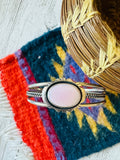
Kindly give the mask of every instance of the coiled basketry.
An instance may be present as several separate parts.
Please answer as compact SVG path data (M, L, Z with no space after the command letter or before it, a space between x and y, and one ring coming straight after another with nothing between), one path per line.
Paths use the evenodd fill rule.
M61 24L62 34L65 42L68 48L69 52L77 63L88 76L92 78L96 81L101 85L106 88L120 93L120 0L111 0L107 1L103 0L63 0L61 14Z

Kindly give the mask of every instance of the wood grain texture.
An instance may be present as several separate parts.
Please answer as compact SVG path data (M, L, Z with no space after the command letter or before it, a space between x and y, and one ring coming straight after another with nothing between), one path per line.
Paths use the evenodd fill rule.
M50 29L57 28L55 27L60 26L60 13L62 0L0 0L0 58L2 58L9 54L13 53L14 52L28 42L37 37L38 37L49 30ZM118 144L113 147L107 149L98 153L89 156L81 159L82 160L120 160L120 144ZM11 160L8 156L7 160Z
M60 15L61 4L61 0L58 1L54 0L4 0L0 0L0 58L4 57L9 54L15 51L29 41L39 36L45 32L49 29L56 27L60 25L59 19Z

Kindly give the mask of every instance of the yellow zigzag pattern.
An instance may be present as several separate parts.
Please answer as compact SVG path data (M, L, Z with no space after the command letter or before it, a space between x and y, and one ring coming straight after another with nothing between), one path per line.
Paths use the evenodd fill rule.
M80 126L81 129L82 127L82 122L84 115L84 113L77 108L74 110L79 126Z
M111 124L109 123L105 114L104 113L102 108L100 108L100 109L97 122L91 117L84 113L80 110L77 107L74 111L75 114L80 128L82 128L83 124L82 121L84 116L85 116L88 123L95 137L96 135L98 130L97 127L97 123L104 126L110 130L111 131L113 131L112 128ZM65 64L66 53L65 52L62 48L61 46L57 46L56 44L56 48L58 56L60 57L63 63L63 65ZM54 61L53 64L59 76L59 78L62 78L63 76L64 70L63 70L64 68L65 67L61 65ZM105 106L111 113L116 114L117 114L117 113L112 104L108 96L106 96L106 104ZM72 118L72 113L70 112L68 112L66 113L68 120L71 120ZM50 76L52 82L53 81L57 78ZM116 96L118 95L115 93L111 93L114 94Z
M105 106L108 110L114 114L116 114L117 113L112 104L108 96L106 94L106 99L105 97L106 100L106 102Z
M58 56L60 57L63 63L64 66L65 63L66 53L65 52L62 48L61 46L57 46L56 44L56 48ZM61 65L54 61L53 64L55 68L57 73L58 73L60 79L61 78L63 77L64 70L62 69L65 67ZM51 76L50 75L51 81L53 81L57 78Z
M113 131L112 128L111 124L109 123L105 114L104 113L103 108L100 108L100 109L97 122L91 117L84 113L78 109L76 109L74 110L78 123L81 129L82 127L82 121L84 116L85 116L88 123L94 135L96 136L97 130L98 132L97 127L97 123L104 126L111 131ZM112 104L108 96L106 96L106 104L105 106L111 113L116 114L117 114L117 113Z
M97 127L97 123L104 126L111 131L113 131L111 124L109 123L105 114L104 113L103 108L100 108L100 109L97 122L91 117L84 113L80 110L77 108L74 110L78 123L80 128L82 128L83 124L82 123L83 117L85 116L88 123L95 137L96 135L98 130ZM106 96L106 104L105 106L111 113L116 114L117 114L117 113L112 104L108 96ZM72 116L72 113L71 112L67 112L67 118L70 120Z
M105 115L103 111L103 108L101 108L99 112L98 120L98 124L100 124L106 127L108 128L106 129L110 129L108 130L112 131L112 127L108 121L106 116Z

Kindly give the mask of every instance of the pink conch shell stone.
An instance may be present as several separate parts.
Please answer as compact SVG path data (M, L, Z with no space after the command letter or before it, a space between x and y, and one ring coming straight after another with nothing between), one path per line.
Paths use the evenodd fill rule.
M74 85L67 83L59 83L57 84L56 84L50 87L48 91L48 99L50 102L52 104L59 107L71 107L76 105L80 102L81 96L80 90Z

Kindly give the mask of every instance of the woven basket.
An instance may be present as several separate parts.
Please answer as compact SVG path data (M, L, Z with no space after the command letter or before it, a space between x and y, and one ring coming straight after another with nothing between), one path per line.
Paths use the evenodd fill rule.
M62 33L65 42L68 48L69 52L77 63L88 76L92 78L101 85L106 88L120 93L120 0L111 0L107 1L103 0L63 0L61 14L61 25Z

